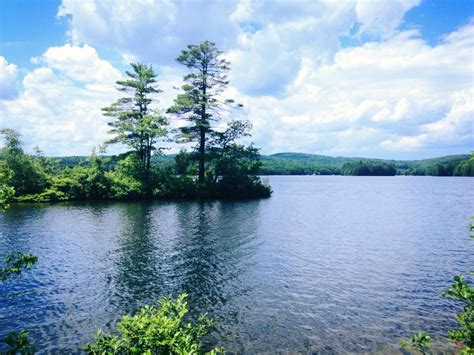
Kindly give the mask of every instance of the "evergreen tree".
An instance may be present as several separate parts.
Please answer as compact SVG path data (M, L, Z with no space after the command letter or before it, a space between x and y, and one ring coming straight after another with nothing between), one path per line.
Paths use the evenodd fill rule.
M184 93L178 95L173 106L168 111L187 121L191 124L180 128L180 140L184 142L196 142L196 157L198 161L198 182L204 182L206 169L205 164L209 140L215 130L213 123L222 119L222 114L234 106L234 100L225 100L220 96L228 84L227 75L230 63L222 58L222 52L218 50L214 43L207 41L197 45L188 45L177 58L178 62L184 65L189 69L189 73L184 76L185 83L182 87Z
M131 63L133 71L126 71L127 79L118 81L117 80L118 90L128 95L121 98L109 107L103 108L104 115L116 118L108 124L113 128L108 132L115 136L107 143L121 143L126 145L131 148L136 155L139 162L141 176L145 182L148 181L151 165L152 152L163 149L155 146L160 138L166 135L166 128L167 122L166 118L151 107L154 95L161 92L157 85L156 74L151 66L141 63Z

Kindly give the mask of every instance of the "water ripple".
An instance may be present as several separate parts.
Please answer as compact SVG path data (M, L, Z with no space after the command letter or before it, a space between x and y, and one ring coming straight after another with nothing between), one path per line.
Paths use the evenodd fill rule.
M188 293L193 315L205 312L217 320L215 327L205 340L206 346L223 345L231 353L387 353L399 353L399 339L423 328L438 337L435 347L443 350L441 337L453 324L458 305L440 296L440 291L448 286L452 275L467 272L474 263L472 248L467 237L466 224L474 209L471 179L456 178L402 177L367 178L347 177L271 177L274 197L260 201L243 202L69 203L50 205L18 205L0 216L0 255L13 250L26 250L39 256L39 264L0 289L0 339L13 330L28 329L37 347L44 352L75 352L92 338L96 328L111 330L120 315L133 312L145 303L153 303L162 295Z

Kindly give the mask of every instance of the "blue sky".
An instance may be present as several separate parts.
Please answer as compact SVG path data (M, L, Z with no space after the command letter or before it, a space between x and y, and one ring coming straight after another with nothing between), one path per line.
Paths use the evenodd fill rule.
M2 55L6 57L9 62L13 62L24 68L32 68L30 61L31 57L39 56L49 47L55 45L61 45L67 41L67 21L60 21L56 20L56 14L60 1L24 0L0 0L1 7L0 18L1 25L0 30L1 49Z
M172 2L157 0L62 0L0 0L0 127L13 127L21 132L28 147L38 144L48 155L88 154L92 148L107 139L107 119L101 115L100 108L109 104L118 97L113 85L131 61L145 61L153 64L159 73L164 92L160 97L159 109L167 109L177 92L172 88L180 85L183 70L173 59L185 45L209 39L217 43L232 63L231 84L225 95L237 98L246 107L238 115L253 122L253 141L265 154L288 151L335 155L413 159L468 152L474 148L474 87L474 2L466 0L367 0L323 1L229 0L221 1L185 0Z

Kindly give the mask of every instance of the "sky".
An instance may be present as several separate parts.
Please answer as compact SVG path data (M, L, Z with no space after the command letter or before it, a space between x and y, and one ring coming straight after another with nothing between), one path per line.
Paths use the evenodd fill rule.
M85 155L109 138L107 123L110 119L101 115L101 108L109 105L119 97L114 84L128 68L131 61L151 63L159 75L160 93L158 107L164 111L172 104L185 71L174 59L187 45L209 40L215 42L231 63L230 84L224 95L234 98L245 106L232 117L249 119L253 125L251 141L265 154L281 152L299 152L337 156L352 156L397 159L419 159L445 155L469 153L474 147L474 0L202 0L0 0L0 128L9 127L22 133L27 150L37 145L48 156ZM111 147L110 153L120 152L124 147Z

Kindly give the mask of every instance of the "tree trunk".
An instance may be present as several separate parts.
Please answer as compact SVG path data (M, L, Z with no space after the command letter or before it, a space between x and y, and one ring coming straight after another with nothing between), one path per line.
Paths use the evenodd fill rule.
M198 181L202 183L203 181L204 183L205 173L205 128L201 127L200 132L200 136L199 157L199 172Z
M205 177L205 147L206 139L205 135L207 127L206 122L207 117L206 116L206 105L207 97L206 99L207 82L206 78L207 72L207 64L203 66L203 73L202 93L201 116L200 138L199 155L199 172L198 181L202 183Z
M143 160L144 158L143 167L143 172L144 176L143 176L145 184L146 185L148 186L149 182L149 178L151 165L151 144L148 138L145 144L144 149L144 155Z

